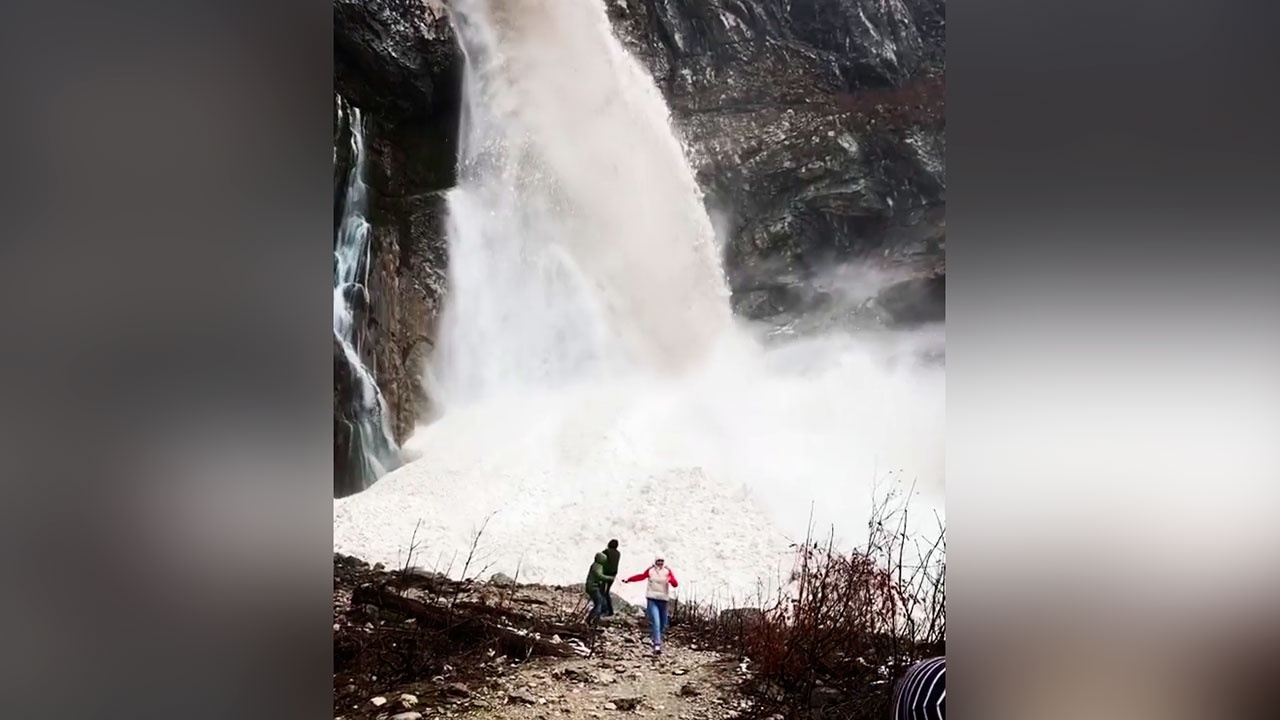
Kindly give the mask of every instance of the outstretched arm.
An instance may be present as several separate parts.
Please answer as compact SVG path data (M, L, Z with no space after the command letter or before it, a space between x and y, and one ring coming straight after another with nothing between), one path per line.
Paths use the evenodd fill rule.
M650 572L646 569L645 571L630 577L624 579L624 582L636 582L642 580L647 579Z

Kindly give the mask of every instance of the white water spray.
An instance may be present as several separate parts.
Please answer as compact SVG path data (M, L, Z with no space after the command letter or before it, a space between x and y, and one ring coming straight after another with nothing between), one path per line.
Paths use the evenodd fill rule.
M826 336L764 348L732 319L711 225L660 93L641 66L617 43L599 0L457 0L453 17L467 56L459 187L450 196L450 290L429 382L444 415L406 442L405 453L418 458L361 494L335 503L335 549L376 561L402 563L413 533L423 549L411 563L458 573L480 523L492 513L481 540L479 564L536 582L580 583L595 551L616 536L623 546L623 572L641 571L656 553L666 557L688 591L740 600L780 578L790 539L803 539L811 513L819 529L833 523L846 544L860 540L869 516L874 484L894 475L915 479L928 507L914 506L915 517L934 522L927 510L942 508L943 372L913 362L915 337ZM639 587L614 586L634 600Z
M367 486L395 466L397 453L394 441L387 432L386 408L374 378L360 358L352 298L358 295L367 302L368 244L369 223L366 218L368 191L363 179L367 161L365 149L363 121L359 109L339 106L340 119L346 119L351 139L352 165L344 198L343 211L335 239L334 302L334 333L340 344L352 373L356 394L351 400L356 419L351 450L356 456L361 486ZM361 268L365 269L366 282L358 282L358 274Z
M714 231L699 200L700 192L670 127L665 102L644 69L615 41L600 2L525 0L518 2L455 2L455 24L468 60L459 162L460 184L450 195L450 293L434 363L433 396L445 406L477 400L520 387L554 387L572 381L596 380L635 370L679 371L700 359L730 326L727 287L716 256Z

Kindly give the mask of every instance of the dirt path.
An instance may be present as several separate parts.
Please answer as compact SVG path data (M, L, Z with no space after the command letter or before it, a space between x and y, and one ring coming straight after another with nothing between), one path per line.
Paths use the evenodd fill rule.
M386 693L350 715L336 715L339 720L366 716L381 720L423 720L427 718L471 718L487 720L603 720L628 717L670 718L674 720L733 720L744 707L737 686L742 673L733 661L717 653L685 645L678 636L670 638L661 655L656 655L638 618L615 618L601 629L591 656L577 659L544 658L522 663L494 662L487 683L447 683L443 698L419 703L417 695Z
M654 655L641 610L615 598L619 614L592 631L580 622L587 606L581 589L492 583L446 584L443 591L418 587L395 592L402 597L443 607L455 602L460 620L482 618L513 629L541 627L542 642L563 643L567 653L534 653L533 657L508 657L484 635L469 639L452 638L452 647L443 647L439 628L423 628L396 603L373 609L368 590L393 586L397 576L353 558L335 555L334 629L335 633L335 720L423 720L427 718L472 718L487 720L597 720L628 717L670 718L674 720L733 720L744 708L738 686L746 676L733 659L698 647L695 640L674 628L661 655ZM407 679L404 671L410 664L416 668ZM354 601L363 592L367 599Z
M523 665L497 683L496 689L479 697L488 706L477 710L476 717L510 720L546 720L552 718L583 720L627 715L695 720L723 720L735 715L740 703L736 688L737 666L717 653L691 648L671 637L661 656L655 656L644 629L635 618L618 618L603 628L591 657L577 660L541 660Z

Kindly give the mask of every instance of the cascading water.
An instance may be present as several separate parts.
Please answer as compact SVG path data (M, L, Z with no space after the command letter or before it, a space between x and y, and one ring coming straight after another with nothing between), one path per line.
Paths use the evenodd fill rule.
M352 378L352 392L348 400L353 414L349 465L357 476L351 484L362 490L397 465L398 452L386 429L386 408L374 377L359 356L354 303L367 304L366 282L358 282L358 275L363 267L367 280L369 223L366 218L368 191L364 181L366 162L363 121L358 108L339 106L340 118L346 121L351 143L352 166L349 172L334 246L334 335L342 349Z
M764 347L732 318L711 221L653 79L616 41L600 0L457 0L450 6L466 57L458 187L449 195L449 294L427 383L443 414L405 443L407 464L362 494L335 502L335 549L375 561L402 564L412 536L428 551L409 562L456 573L452 558L467 555L476 528L491 514L480 543L483 564L534 582L577 583L596 549L613 536L622 541L624 569L642 569L655 552L666 555L687 589L741 599L784 574L789 542L803 537L809 521L835 524L843 540L866 527L874 485L895 474L914 479L936 507L942 484L943 372L913 362L915 346L931 337L826 335Z
M444 405L492 397L497 392L530 387L546 388L643 369L680 370L700 358L730 325L727 287L716 256L714 232L680 145L670 130L666 105L646 72L614 39L599 2L454 2L455 23L467 60L459 162L460 184L450 195L450 291L434 366L433 396Z

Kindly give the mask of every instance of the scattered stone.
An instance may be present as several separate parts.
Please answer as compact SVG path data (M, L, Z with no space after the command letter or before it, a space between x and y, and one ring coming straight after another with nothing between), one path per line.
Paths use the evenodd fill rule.
M414 711L407 711L391 716L390 720L422 720L423 716L422 713Z
M609 702L604 705L604 709L613 711L619 709L615 703Z
M471 693L468 687L462 683L452 683L446 686L445 691L450 696L462 698L469 697Z
M678 693L680 696L687 697L695 697L702 694L700 690L692 683L685 683L680 689Z
M507 698L508 702L512 704L519 704L534 705L539 703L539 699L535 698L529 694L521 691L513 691L508 693ZM545 699L540 701L545 704Z
M493 575L490 579L490 584L497 586L508 587L516 584L514 579L504 573L499 572Z
M824 686L815 687L810 696L810 707L815 709L842 702L845 699L843 693L836 689Z
M399 700L402 705L406 708L411 708L417 705L419 701L415 695L406 693L400 695Z
M642 697L621 697L612 699L610 704L623 711L631 711L636 709L642 701Z
M381 696L371 698L370 702L376 707L382 707L388 702L386 698Z
M676 676L684 676L688 671L682 668L676 668L672 674Z

